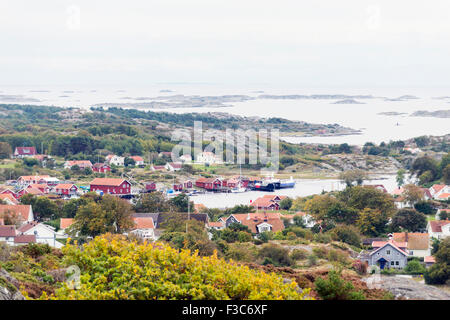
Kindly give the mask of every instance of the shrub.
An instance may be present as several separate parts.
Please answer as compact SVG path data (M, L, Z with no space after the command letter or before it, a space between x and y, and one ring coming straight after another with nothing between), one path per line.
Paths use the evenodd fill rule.
M333 240L342 242L358 247L361 245L361 241L359 233L356 227L352 226L347 226L343 225L335 228L331 231L330 232L333 239Z
M405 268L405 272L416 275L419 274L423 274L426 270L424 266L419 261L415 260L411 260L407 265Z
M294 249L290 254L291 259L294 260L303 260L307 258L308 256L308 251L303 249Z
M319 258L324 259L327 257L328 251L325 247L314 247L313 249L313 253Z
M355 291L352 283L341 278L341 271L331 270L328 274L327 279L321 278L316 279L315 284L315 290L323 300L364 300L365 298L364 293Z
M293 265L293 261L289 255L289 250L278 245L274 244L266 244L259 250L258 255L259 257L264 259L266 258L270 258L273 263L270 263L276 266L289 266Z
M317 261L318 259L316 255L312 254L311 253L308 257L308 264L310 267L313 266L317 265Z
M363 275L367 274L367 263L363 262L360 260L355 260L352 265L352 269L354 269L359 275Z
M443 263L436 263L429 268L428 268L424 274L425 283L428 284L445 284L450 277L450 270L447 264Z
M95 238L81 248L75 245L66 245L63 250L67 264L76 264L81 268L80 288L72 291L65 282L53 295L48 296L44 294L41 298L79 300L83 299L98 300L118 299L122 300L139 299L145 300L170 299L182 300L187 299L219 300L232 299L249 300L258 299L307 299L308 288L301 293L296 291L297 286L295 282L284 284L282 277L274 274L268 274L219 259L216 255L201 257L189 250L176 250L163 243L139 243L127 241L123 236L107 234Z
M328 244L329 243L333 240L332 239L330 235L326 233L316 233L318 234L314 234L313 240L316 242Z

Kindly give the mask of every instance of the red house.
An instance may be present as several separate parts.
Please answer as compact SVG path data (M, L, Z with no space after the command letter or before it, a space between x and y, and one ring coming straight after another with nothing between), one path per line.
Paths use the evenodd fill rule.
M120 178L95 178L90 184L90 191L92 192L101 191L105 194L123 195L127 195L131 194L131 184L127 180Z
M78 188L76 185L72 184L59 184L54 187L54 192L59 195L76 195Z
M35 147L16 147L15 150L13 157L17 158L31 157L37 154Z
M183 182L183 184L184 188L189 189L191 189L193 186L193 184L191 180L187 180Z
M173 190L176 191L182 191L183 189L183 184L181 183L177 183L179 184L174 184L173 186Z
M215 190L219 189L222 185L222 181L220 179L216 178L200 178L196 180L196 186L204 189L211 190Z
M156 190L156 183L154 182L149 182L145 184L145 192L151 192Z
M109 165L102 163L97 163L93 165L93 171L95 172L102 173L109 172L111 171L111 167Z

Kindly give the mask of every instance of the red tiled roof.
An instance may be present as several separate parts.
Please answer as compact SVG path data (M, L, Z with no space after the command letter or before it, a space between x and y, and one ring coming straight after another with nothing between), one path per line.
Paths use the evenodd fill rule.
M278 207L278 204L269 198L263 197L259 198L258 198L251 203L250 205L256 207L262 207L266 208L273 207Z
M244 225L246 225L253 233L257 232L256 226L262 223L266 222L272 226L272 231L275 232L280 231L284 229L284 224L280 217L279 213L249 213L247 214L233 214L232 216L234 217Z
M222 227L224 226L223 222L210 222L207 224L211 227Z
M441 227L450 223L450 220L432 220L434 221L429 221L432 232L439 233L437 232L442 232L442 228Z
M154 225L153 218L149 217L137 217L133 218L135 225L135 229L154 229Z
M17 232L24 233L31 229L37 225L40 224L36 221L30 221L32 222L28 222L20 227Z
M177 169L180 168L182 168L182 164L178 163L172 163L174 162L168 164L170 165L170 166Z
M92 181L91 181L90 185L112 186L120 186L123 182L127 181L128 182L127 180L119 178L96 178Z
M70 218L61 218L60 221L60 229L64 229L63 230L67 228L73 224L74 219Z
M443 193L437 197L439 198L437 199L446 199L450 197L450 193Z
M382 247L388 243L390 243L400 248L405 248L407 247L407 243L405 242L387 241L373 241L372 243L372 247L375 248L377 248Z
M436 193L442 190L445 186L445 184L436 184L431 187L433 189L434 193Z
M393 235L393 239L394 241L399 243L406 242L407 244L407 249L414 250L425 250L429 248L429 234L427 233L407 233L403 232L401 233L394 233Z
M28 218L31 207L30 205L0 205L0 216L7 213L13 214L15 217L19 216L20 219L24 221L28 220Z
M131 159L132 159L136 162L140 161L144 161L142 157L140 156L132 156Z
M427 263L435 263L436 261L435 262L435 257L431 256L427 256L425 257L424 258L424 262Z
M25 193L26 193L39 196L44 195L44 193L40 190L36 188L32 187L30 188L25 189Z
M46 178L50 178L50 176L48 175L42 175L40 176L23 176L19 177L18 181L19 180L28 181L38 181Z
M16 235L16 231L15 226L9 225L3 226L5 225L0 225L0 237L15 237Z
M16 150L17 154L22 155L35 155L37 153L35 147L16 147Z
M59 184L54 187L56 189L66 190L70 189L74 186L77 187L73 184Z
M19 235L14 238L14 243L36 243L36 236L34 235Z
M0 194L0 200L6 200L12 204L19 204L20 202L15 199L11 194L7 193L3 194Z
M91 161L87 160L70 160L72 161L67 161L68 166L76 166L74 165L83 166L92 166L92 165Z

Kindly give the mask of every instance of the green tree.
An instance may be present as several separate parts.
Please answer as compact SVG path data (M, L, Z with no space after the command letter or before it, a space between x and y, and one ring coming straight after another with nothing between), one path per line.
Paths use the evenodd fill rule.
M447 239L442 240L436 253L435 254L436 263L429 268L427 270L424 275L425 281L428 284L443 284L447 282L450 278L450 238L445 238Z
M369 208L365 208L360 214L358 219L356 223L360 231L364 234L370 236L377 236L386 233L387 228L387 224L389 221L389 215L385 212L378 210Z
M405 175L406 171L405 169L402 169L398 170L396 178L397 184L398 187L400 188L405 182Z
M340 179L349 187L354 186L352 185L356 182L357 185L362 185L363 181L367 179L367 173L364 171L359 169L355 169L353 170L349 170L342 172L339 176Z
M442 171L443 180L446 185L450 184L450 164L448 164Z
M289 210L291 208L293 201L290 197L287 197L281 200L279 206L280 204L280 209L285 210Z
M5 159L9 158L12 154L12 149L9 143L5 142L0 142L0 159Z
M406 208L400 210L393 216L392 221L392 226L393 230L397 231L398 230L403 229L410 232L417 232L422 230L426 228L427 220L426 216L424 214L417 211L413 209Z
M146 212L150 213L155 212L166 212L173 211L173 208L170 202L166 198L163 193L159 192L152 192L150 193L142 194L138 198L134 208L136 212Z

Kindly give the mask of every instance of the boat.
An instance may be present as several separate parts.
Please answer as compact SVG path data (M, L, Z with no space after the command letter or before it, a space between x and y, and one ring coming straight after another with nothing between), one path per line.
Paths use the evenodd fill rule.
M294 188L296 183L295 180L294 181L292 177L291 176L289 180L284 180L280 181L280 189L287 188Z
M252 190L259 191L265 191L272 192L275 190L275 186L274 183L264 182L262 183L256 183L252 188Z
M238 186L234 188L233 187L230 191L233 193L242 193L247 191L247 189L246 188L242 186L241 182L239 182Z

